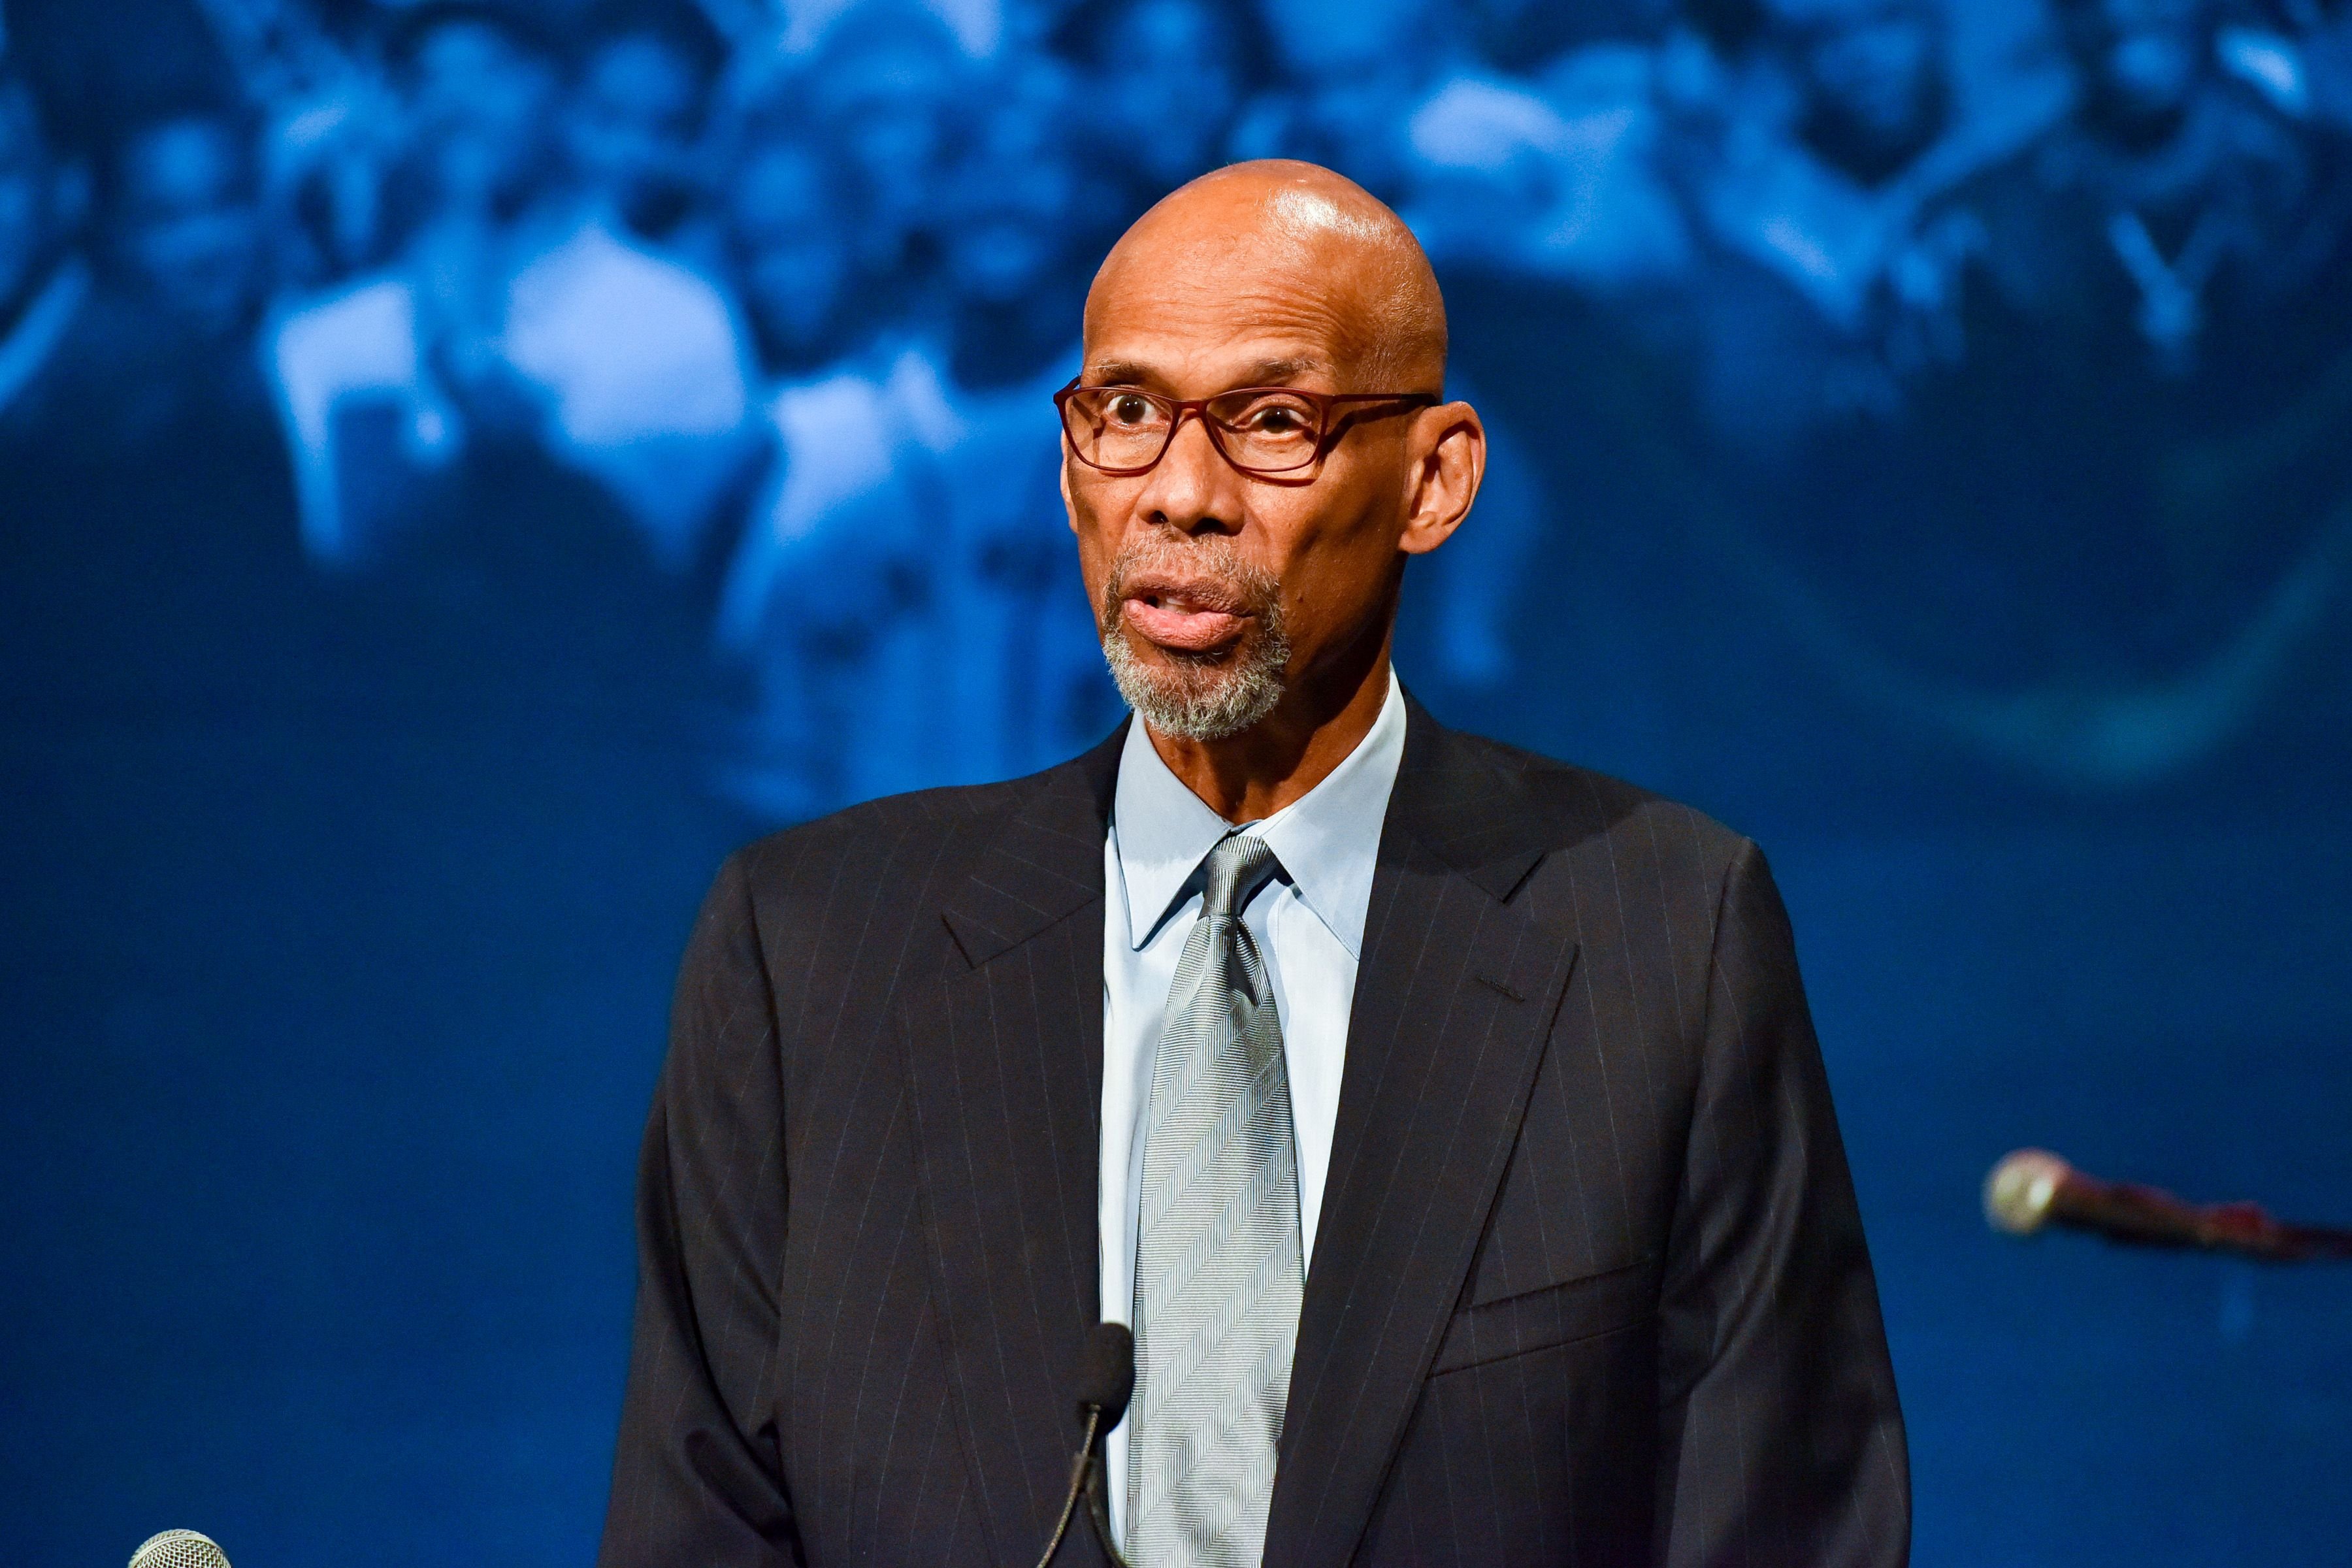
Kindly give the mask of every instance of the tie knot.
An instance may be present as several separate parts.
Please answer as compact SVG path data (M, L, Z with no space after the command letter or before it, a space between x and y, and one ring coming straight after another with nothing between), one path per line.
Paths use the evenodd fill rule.
M1235 916L1267 881L1281 872L1280 863L1269 846L1255 835L1234 834L1222 840L1207 856L1203 916Z

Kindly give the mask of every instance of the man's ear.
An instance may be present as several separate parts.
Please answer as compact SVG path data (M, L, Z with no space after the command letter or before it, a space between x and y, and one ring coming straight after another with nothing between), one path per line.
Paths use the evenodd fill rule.
M1486 458L1486 439L1482 421L1470 404L1457 401L1419 413L1409 438L1413 459L1408 478L1407 511L1399 548L1407 554L1422 554L1435 550L1453 535L1467 516L1482 481Z
M1078 531L1077 518L1070 483L1070 463L1065 437L1063 458L1058 469L1057 484L1065 506L1066 524L1075 535Z

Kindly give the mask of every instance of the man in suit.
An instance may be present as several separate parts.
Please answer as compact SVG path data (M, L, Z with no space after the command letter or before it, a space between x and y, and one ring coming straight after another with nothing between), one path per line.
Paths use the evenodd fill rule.
M1031 1563L1056 1516L1080 1430L1071 1375L1091 1323L1135 1325L1138 1386L1106 1459L1113 1532L1136 1565L1901 1564L1909 1531L1905 1445L1864 1237L1780 902L1755 846L1690 811L1603 777L1444 729L1402 692L1388 658L1404 563L1441 545L1470 511L1485 457L1478 416L1443 398L1444 308L1422 251L1387 207L1328 170L1274 162L1231 166L1171 195L1116 246L1087 298L1082 375L1064 394L1064 494L1110 666L1138 718L1086 756L1029 779L875 802L755 844L723 869L693 936L644 1153L637 1338L602 1560L607 1568Z

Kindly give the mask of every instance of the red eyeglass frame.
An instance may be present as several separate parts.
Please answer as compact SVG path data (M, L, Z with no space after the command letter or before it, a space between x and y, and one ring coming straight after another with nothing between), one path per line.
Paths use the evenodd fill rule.
M1206 398L1177 399L1135 386L1084 386L1081 374L1055 393L1053 399L1073 457L1090 468L1109 477L1136 477L1150 472L1164 460L1187 416L1198 417L1219 456L1233 468L1248 477L1281 483L1310 483L1312 476L1297 477L1318 465L1355 419L1354 414L1338 415L1340 405L1388 402L1412 408L1436 406L1444 400L1435 393L1395 393L1324 394L1290 386L1235 387ZM1206 416L1209 403L1248 395L1277 393L1300 398L1316 406L1320 428L1311 453L1296 466L1272 469L1251 467L1236 460L1225 446L1217 422ZM1150 463L1136 467L1108 467L1085 457L1068 426L1068 403L1079 391L1115 392L1142 396L1170 410L1172 416L1162 447Z

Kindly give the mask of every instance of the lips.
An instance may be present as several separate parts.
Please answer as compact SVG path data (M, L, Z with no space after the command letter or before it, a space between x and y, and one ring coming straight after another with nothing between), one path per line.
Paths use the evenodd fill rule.
M1121 605L1122 619L1154 645L1173 650L1192 653L1211 652L1237 641L1250 617L1236 603L1236 595L1225 585L1211 583L1139 579L1128 584Z

